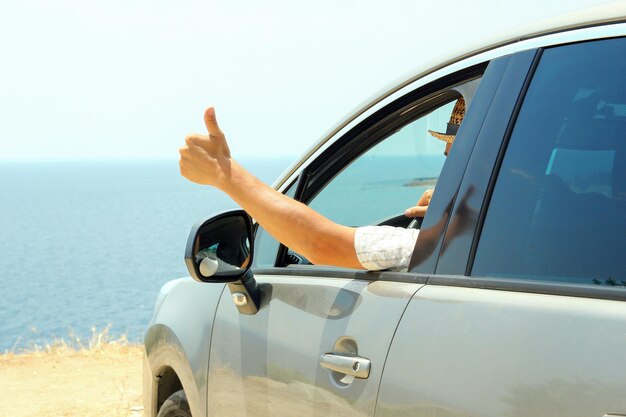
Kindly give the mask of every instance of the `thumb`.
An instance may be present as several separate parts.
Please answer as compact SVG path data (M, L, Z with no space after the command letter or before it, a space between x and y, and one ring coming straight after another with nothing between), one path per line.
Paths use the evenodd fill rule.
M404 211L404 215L407 217L416 217L416 212L415 207L410 207L412 208L408 208Z
M215 110L213 107L210 107L205 110L204 119L205 125L209 134L209 135L216 136L221 135L222 133L218 125L216 117Z
M426 213L428 206L415 206L413 207L407 208L403 214L407 217L424 217Z

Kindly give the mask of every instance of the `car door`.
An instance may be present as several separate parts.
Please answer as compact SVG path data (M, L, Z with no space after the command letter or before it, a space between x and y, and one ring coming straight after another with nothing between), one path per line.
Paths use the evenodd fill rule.
M224 292L219 304L213 329L208 380L208 416L332 415L337 416L372 416L388 350L395 331L409 300L424 284L425 276L400 272L369 272L310 265L304 257L281 246L259 227L256 234L253 270L256 280L262 286L261 307L255 315L241 315L233 304L230 293ZM305 164L298 177L285 191L336 222L353 226L384 223L406 226L410 220L401 216L403 210L415 204L422 191L435 185L445 159L443 152L446 144L428 136L428 129L444 131L455 100L463 93L473 92L486 65L479 65L448 77L420 88L383 107L337 139Z
M626 348L626 140L626 37L582 42L524 52L498 63L503 69L503 82L475 135L475 145L456 199L452 200L448 228L433 235L441 237L432 253L415 252L412 270L431 274L426 285L412 298L394 337L382 380L376 416L593 416L626 415L626 364L619 356ZM427 217L425 227L433 231L439 218Z

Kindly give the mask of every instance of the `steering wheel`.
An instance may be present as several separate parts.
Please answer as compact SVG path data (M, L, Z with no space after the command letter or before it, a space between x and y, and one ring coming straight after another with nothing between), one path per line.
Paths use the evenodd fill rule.
M407 228L410 229L420 229L423 221L423 218L421 217L416 217L408 224Z

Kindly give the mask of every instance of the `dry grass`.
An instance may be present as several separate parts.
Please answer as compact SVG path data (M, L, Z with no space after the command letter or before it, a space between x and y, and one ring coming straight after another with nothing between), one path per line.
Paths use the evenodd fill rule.
M91 351L106 350L120 346L120 347L130 345L126 335L122 335L114 339L110 334L111 325L109 325L99 331L95 326L90 329L90 335L88 339L81 339L72 329L68 330L68 334L66 338L57 338L51 341L46 341L38 343L36 342L31 343L29 347L17 349L20 339L16 340L13 348L9 351L5 351L3 356L14 354L47 354L52 353L57 354L70 353L74 353L78 351ZM38 334L37 328L31 328L33 334Z
M18 352L8 352L0 356L0 417L61 416L91 416L137 417L142 415L142 369L143 349L141 345L128 343L125 337L112 339L107 328L99 332L94 328L89 339L83 341L71 335L68 339L60 339L50 343L33 346L29 349Z

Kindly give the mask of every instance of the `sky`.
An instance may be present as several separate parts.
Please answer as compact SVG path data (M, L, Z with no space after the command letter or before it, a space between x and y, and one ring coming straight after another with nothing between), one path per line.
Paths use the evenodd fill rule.
M362 102L393 81L441 55L517 27L587 5L619 3L594 0L545 1L541 0L509 1L370 0L301 2L286 0L167 0L21 0L0 6L0 160L20 160L176 158L187 133L204 132L202 113L207 106L215 105L219 123L226 134L234 157L298 156Z

